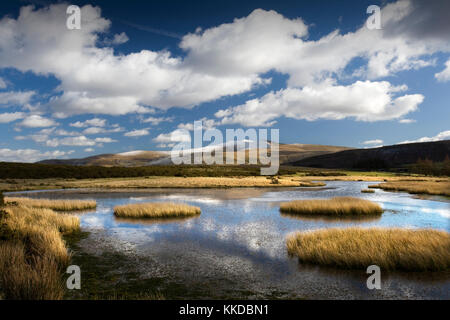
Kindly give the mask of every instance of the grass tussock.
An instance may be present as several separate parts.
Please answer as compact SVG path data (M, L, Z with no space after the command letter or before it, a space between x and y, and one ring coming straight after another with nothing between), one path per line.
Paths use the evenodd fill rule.
M166 218L189 217L198 215L202 212L199 207L191 206L190 205L167 202L168 203L149 203L131 204L114 207L114 212L115 216L125 218Z
M435 195L450 196L450 181L446 180L440 181L402 181L388 182L376 185L369 186L369 188L378 188L382 189L386 191L405 191L414 194L426 194Z
M71 260L71 256L61 235L79 231L79 221L78 217L66 214L59 214L49 209L36 208L17 205L15 206L7 206L0 209L0 238L2 242L0 246L0 290L5 298L17 300L24 299L62 299L64 291L62 284L62 275Z
M24 206L36 208L45 208L54 210L59 211L78 211L92 209L96 208L96 201L86 200L61 200L39 199L34 199L22 197L6 197L5 200L6 204L17 204L21 206Z
M302 181L304 182L300 182L299 186L302 187L319 187L326 186L326 184L322 182Z
M308 232L303 232L292 235L287 238L287 245L288 253L293 256L298 256L300 262L349 269L365 269L371 265L377 265L383 270L424 271L445 271L450 269L450 234L443 231L429 230L388 229L374 228L370 229L356 228L348 228L346 229L327 229Z
M370 216L381 215L383 211L379 205L370 201L362 199L349 197L337 197L330 199L306 200L299 200L282 203L279 210L284 213L290 214L312 216L321 216L319 215L337 217L360 216Z
M363 189L362 188L361 193L375 193L375 190L371 189Z

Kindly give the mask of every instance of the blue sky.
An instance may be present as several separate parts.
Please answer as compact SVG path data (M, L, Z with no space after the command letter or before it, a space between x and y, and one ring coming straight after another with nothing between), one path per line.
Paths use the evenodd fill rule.
M205 126L224 130L228 128L280 128L280 142L337 145L363 148L413 141L429 141L449 139L450 99L450 25L448 21L449 1L426 2L417 0L379 1L187 1L156 2L138 1L71 1L81 8L81 30L68 30L66 26L68 2L34 1L2 1L0 7L0 161L36 161L48 158L84 157L102 153L118 153L133 150L168 150L183 137L183 129L191 129L193 121L203 119ZM366 25L367 7L373 4L381 6L381 30L370 30Z

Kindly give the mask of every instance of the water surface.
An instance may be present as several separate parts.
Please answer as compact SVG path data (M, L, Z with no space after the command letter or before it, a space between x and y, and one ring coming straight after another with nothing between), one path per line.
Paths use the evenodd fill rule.
M176 283L181 283L188 288L202 288L201 293L196 293L196 298L284 298L357 299L450 299L450 278L448 273L420 273L382 272L382 289L373 291L366 288L367 276L364 271L347 271L311 266L299 265L297 259L288 257L285 244L286 235L296 231L348 226L373 227L432 228L450 232L450 203L447 198L433 197L421 199L403 192L395 193L378 190L373 194L361 194L361 190L374 183L364 182L332 181L322 188L179 189L158 189L146 191L94 192L77 190L56 192L29 192L27 196L38 197L95 199L98 205L96 211L80 214L82 228L92 233L83 244L95 243L95 250L102 252L102 246L109 246L121 251L145 258L137 265L143 277L162 277ZM348 220L301 218L282 215L279 211L280 202L298 199L331 198L337 196L353 196L375 201L385 209L383 217L366 220ZM151 201L166 201L181 202L199 206L203 213L197 218L155 221L118 219L113 216L113 207L117 205Z

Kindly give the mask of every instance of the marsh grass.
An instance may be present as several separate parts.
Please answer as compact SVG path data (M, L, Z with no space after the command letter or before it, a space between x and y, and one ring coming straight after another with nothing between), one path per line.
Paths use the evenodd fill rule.
M171 202L160 203L154 202L156 203L147 203L131 204L119 206L114 207L114 212L115 216L122 218L173 218L190 217L199 215L201 211L199 207L192 206L184 204L171 203Z
M280 204L280 212L287 214L313 216L349 217L356 216L362 217L367 216L378 216L382 214L383 210L378 204L367 200L349 197L337 197L330 199L304 200L297 200Z
M96 208L96 201L86 200L61 200L39 199L34 199L22 197L6 197L5 200L6 204L17 204L23 206L38 208L45 208L54 210L59 211L80 211L85 210L92 209Z
M375 190L371 189L363 189L362 188L361 193L375 193Z
M446 180L440 181L402 181L388 182L376 185L369 186L369 188L379 188L388 191L405 191L414 194L424 194L437 195L450 196L450 181Z
M60 214L48 209L16 205L0 208L0 238L2 242L0 246L0 289L6 299L61 299L65 293L62 284L62 274L72 258L61 235L79 231L79 221L78 217L66 214Z
M300 182L299 186L302 187L319 187L326 186L326 184L322 182L303 181L301 182Z
M369 229L357 228L348 228L344 229L327 229L305 232L300 232L287 237L287 248L289 255L298 257L301 263L322 265L347 269L365 269L371 265L377 265L383 270L424 271L445 271L450 269L450 236L448 232L424 229L420 230L411 230L394 228L390 229L374 228Z

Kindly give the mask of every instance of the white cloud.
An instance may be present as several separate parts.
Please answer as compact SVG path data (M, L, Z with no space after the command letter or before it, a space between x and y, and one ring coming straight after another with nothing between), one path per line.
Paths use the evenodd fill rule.
M113 39L108 39L104 41L105 44L110 45L119 45L127 42L129 39L125 32L122 32L122 33L114 35Z
M163 122L169 122L173 120L173 118L167 117L148 117L140 121L144 123L149 123L152 125L157 125Z
M215 127L220 125L220 122L217 121L213 119L209 119L205 117L196 121L202 121L202 127L204 130L211 129L215 128ZM178 124L177 128L180 129L188 130L189 131L193 131L194 129L194 122L190 123L182 123Z
M177 129L173 131L173 132L165 134L161 134L152 140L163 144L167 143L178 142L189 142L191 141L191 137L188 131L184 129Z
M450 52L450 44L447 37L449 29L445 18L437 24L434 15L442 16L449 4L424 6L419 0L402 0L387 4L382 11L383 30L369 30L364 25L355 31L343 34L340 30L334 30L327 35L314 40L308 39L308 27L301 18L289 19L276 12L257 9L245 17L204 30L199 29L183 37L180 46L186 53L176 58L170 52L144 50L127 54L116 55L113 48L97 46L99 35L109 32L110 21L102 18L100 9L89 5L82 7L83 28L74 33L65 27L66 4L58 4L42 9L35 9L31 6L23 7L17 19L8 16L0 19L0 67L10 67L43 75L51 74L61 81L60 87L61 95L52 97L48 105L58 117L85 113L119 115L130 113L150 113L154 108L189 107L223 97L247 92L253 88L270 82L263 74L273 70L288 76L288 87L283 91L247 102L247 108L257 109L262 101L273 95L283 96L279 104L289 106L283 111L262 109L257 112L266 119L257 121L252 115L247 124L272 125L276 119L282 116L304 119L339 119L347 117L368 121L394 119L408 110L413 110L423 97L419 95L392 97L392 101L379 102L394 91L382 92L377 105L381 112L365 106L360 113L327 101L328 106L317 111L311 110L315 105L312 100L320 101L321 97L308 97L309 91L318 94L330 91L352 91L356 85L341 86L336 82L345 76L347 66L357 57L365 63L356 73L364 80L390 76L400 71L416 69L435 64L434 52ZM240 117L249 113L244 112L236 115L225 114L224 121L244 122ZM384 82L372 82L372 88L364 88L370 92ZM114 36L118 43L125 40L125 33ZM353 92L352 97L361 96L363 101L355 101L358 106L367 101L364 97ZM290 101L291 96L299 96L300 102ZM301 110L294 110L288 104L297 105ZM421 19L416 19L419 13L424 13ZM239 113L240 106L233 110Z
M445 64L446 67L445 68L442 72L438 73L435 74L436 79L438 79L438 81L443 82L450 81L450 60L448 60Z
M54 74L61 82L60 87L63 92L61 96L54 96L49 104L57 116L62 117L74 114L90 113L120 115L135 112L148 112L148 105L165 109L175 106L188 107L207 101L214 100L223 96L238 94L249 90L263 81L256 75L231 76L220 76L197 71L184 64L183 59L171 56L167 51L157 52L146 50L126 55L115 55L113 49L108 47L98 47L96 43L99 34L107 31L110 25L109 21L101 17L101 12L99 8L88 5L82 7L83 28L74 33L66 28L65 24L67 4L56 4L49 7L35 10L32 6L22 7L17 19L6 17L0 20L0 27L3 31L0 35L0 67L12 67L24 71L32 71L38 74Z
M34 91L21 91L19 92L0 92L0 105L6 106L13 105L24 105L28 103L35 93ZM1 23L0 25L0 30L1 28Z
M0 114L0 123L9 123L15 121L24 117L24 113L20 112L15 112L13 113L4 113Z
M384 141L380 139L375 139L373 140L368 140L361 143L361 144L366 145L379 145L383 144Z
M139 129L141 130L136 130L130 131L125 133L124 136L129 137L137 137L149 135L149 130L147 129Z
M413 119L403 119L399 120L399 123L403 124L407 124L416 123L417 121Z
M42 152L38 150L32 149L18 149L14 150L6 148L0 150L0 161L15 162L34 162L50 158L59 158L71 154L73 151L68 152L56 150L52 151Z
M326 83L315 87L305 87L301 89L291 88L283 89L277 92L271 92L262 97L248 101L242 105L218 111L215 115L221 119L221 124L230 124L237 123L247 126L270 126L274 124L274 119L283 116L295 119L303 119L311 121L319 119L338 120L346 118L353 118L359 121L374 121L394 119L399 118L417 109L418 105L423 102L424 96L417 94L394 97L402 88L393 86L388 82L358 81L347 86L334 85Z
M95 142L100 143L110 143L117 142L117 140L112 139L108 137L103 137L101 138L95 138Z
M68 137L60 139L61 138L55 138L48 140L44 141L47 146L54 147L61 146L59 145L66 146L92 146L96 145L96 142L84 136L78 136L74 137Z
M51 119L49 119L39 115L29 115L19 124L22 126L31 128L48 127L57 125L55 121Z
M85 151L83 152L89 152L87 153L93 152L96 150L93 148L87 148L83 150Z
M120 127L114 127L110 129L99 127L88 127L90 128L86 128L82 133L86 135L94 135L104 133L115 133L123 131L124 129Z
M414 143L427 142L431 142L445 140L450 140L450 130L448 130L446 131L440 132L440 133L433 137L424 137L414 140L409 140L398 143L399 144Z
M74 123L70 123L70 126L78 128L82 128L90 126L99 127L103 127L106 125L106 121L105 119L95 118L91 118L93 119L86 120L82 122L80 121L78 121Z
M7 84L5 80L4 79L0 77L0 89L5 89L7 86Z

